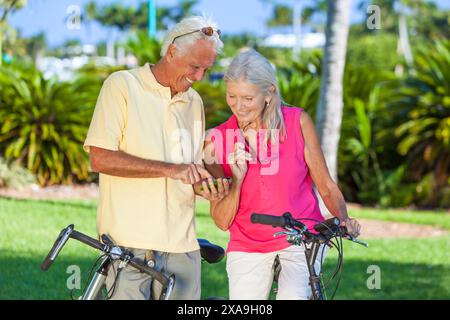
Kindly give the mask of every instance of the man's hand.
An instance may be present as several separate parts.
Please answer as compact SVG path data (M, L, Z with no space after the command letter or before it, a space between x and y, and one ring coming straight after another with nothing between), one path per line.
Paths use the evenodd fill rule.
M203 166L194 164L178 164L180 165L175 165L171 168L170 172L169 177L176 180L180 180L186 184L193 184L200 181L204 179L213 179L212 175L206 170Z

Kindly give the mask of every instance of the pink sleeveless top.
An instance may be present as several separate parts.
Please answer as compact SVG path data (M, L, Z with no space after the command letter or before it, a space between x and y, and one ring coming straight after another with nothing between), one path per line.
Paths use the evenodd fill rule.
M300 116L303 109L294 107L281 106L282 112L286 126L287 138L276 146L269 142L267 148L263 148L264 132L257 133L257 161L247 162L248 169L242 185L239 207L236 216L229 229L230 237L227 252L233 251L266 253L280 250L290 246L285 236L274 237L275 232L282 231L282 228L252 223L250 219L252 212L275 215L281 215L286 212L290 212L294 218L305 218L323 221L316 196L313 190L312 181L309 170L304 158L304 141L300 126ZM226 160L229 153L233 151L235 141L244 141L238 130L237 118L234 114L227 121L216 127L213 131L211 139L214 144L216 155L227 177L232 177L231 169ZM309 220L302 221L311 232L316 222ZM247 143L245 151L249 151ZM252 159L256 159L254 154Z

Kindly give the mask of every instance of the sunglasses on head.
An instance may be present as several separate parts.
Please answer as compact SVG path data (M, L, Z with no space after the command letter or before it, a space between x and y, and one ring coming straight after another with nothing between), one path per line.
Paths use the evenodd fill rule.
M202 33L207 36L211 36L214 34L214 30L218 35L220 38L221 34L221 30L219 29L214 29L211 27L203 27L205 28L198 29L181 35L177 36L172 40L172 45L176 39L184 36L198 32L202 32Z

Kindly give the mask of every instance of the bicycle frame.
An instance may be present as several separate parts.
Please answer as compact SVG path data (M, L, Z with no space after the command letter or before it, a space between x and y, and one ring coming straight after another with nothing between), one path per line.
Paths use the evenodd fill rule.
M80 298L80 300L96 300L106 280L109 268L111 264L109 257L105 257L102 262L100 266L96 271L92 279L87 288L83 294Z
M323 294L324 290L322 286L321 276L316 273L315 266L315 262L320 250L322 244L326 245L328 240L322 236L318 235L316 236L312 236L307 240L302 240L302 233L295 229L288 227L286 227L287 232L277 232L275 236L283 234L287 234L287 241L295 245L299 246L303 245L304 249L307 266L309 274L309 282L311 289L312 293L311 300L324 300Z
M308 270L310 275L309 279L312 292L312 300L324 300L323 293L323 289L320 275L317 275L315 268L315 261L320 248L320 242L313 242L309 249L305 244L305 253L307 264Z

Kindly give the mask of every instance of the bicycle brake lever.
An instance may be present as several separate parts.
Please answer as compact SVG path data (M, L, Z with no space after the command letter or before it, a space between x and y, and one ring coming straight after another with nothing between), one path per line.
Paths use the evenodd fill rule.
M283 231L277 232L272 236L275 237L281 235L293 236L297 236L299 233L297 231L293 230L289 230L287 231Z
M289 233L282 231L281 232L277 232L272 236L275 237L282 235L288 235Z
M346 238L351 241L364 246L367 247L368 247L368 243L361 241L351 236L347 236Z

